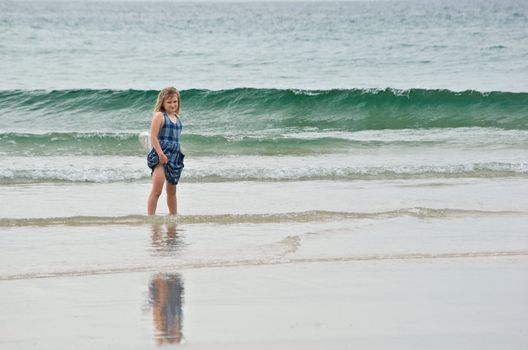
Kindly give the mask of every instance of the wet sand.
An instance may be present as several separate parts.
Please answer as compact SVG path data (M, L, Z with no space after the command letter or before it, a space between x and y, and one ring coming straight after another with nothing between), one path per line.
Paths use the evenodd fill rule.
M527 189L523 179L507 178L502 179L438 179L407 181L359 181L354 183L326 181L267 183L189 183L179 188L180 216L174 220L163 216L153 220L144 216L144 205L150 184L34 184L3 186L0 201L5 203L0 218L0 349L152 349L184 346L197 349L468 349L524 349L528 341L528 282ZM165 211L162 197L159 212Z
M301 349L333 348L404 349L523 349L527 342L528 306L525 299L528 294L528 259L524 257L400 260L380 261L308 263L187 269L161 273L149 272L13 280L1 282L0 297L2 333L0 347L7 349L85 349L102 348L125 349L154 349L160 346L182 346L198 349L258 348Z

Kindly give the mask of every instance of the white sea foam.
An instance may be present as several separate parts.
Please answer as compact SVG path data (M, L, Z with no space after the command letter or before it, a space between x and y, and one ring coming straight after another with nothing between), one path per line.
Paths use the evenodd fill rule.
M373 148L353 153L301 156L235 156L193 157L191 153L187 155L182 181L196 182L225 181L283 181L325 179L355 180L362 179L435 178L499 177L526 176L528 172L528 153L509 149L490 149L485 152L478 150L457 150L424 147L407 152L396 149L385 150ZM151 176L144 157L116 156L64 156L41 157L2 157L2 161L5 165L0 170L0 182L5 184L16 183L60 182L113 182L146 181Z

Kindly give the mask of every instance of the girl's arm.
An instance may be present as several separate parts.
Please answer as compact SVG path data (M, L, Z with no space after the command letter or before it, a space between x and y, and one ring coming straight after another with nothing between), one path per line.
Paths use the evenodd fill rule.
M158 135L164 119L162 112L156 112L152 118L151 129L151 142L153 147L158 155L161 164L166 164L169 160L162 150L159 142Z

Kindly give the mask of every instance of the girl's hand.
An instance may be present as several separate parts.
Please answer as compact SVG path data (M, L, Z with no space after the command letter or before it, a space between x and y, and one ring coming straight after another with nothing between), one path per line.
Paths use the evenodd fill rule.
M165 164L168 162L168 158L167 157L163 152L160 156L159 154L159 159L161 164Z

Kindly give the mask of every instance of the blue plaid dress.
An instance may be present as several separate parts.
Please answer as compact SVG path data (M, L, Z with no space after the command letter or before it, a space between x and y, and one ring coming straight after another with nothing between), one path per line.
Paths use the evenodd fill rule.
M178 183L182 171L184 167L183 160L185 156L180 152L180 141L179 143L182 128L182 124L179 118L176 118L175 124L171 121L166 112L163 112L164 120L163 125L160 129L158 136L159 142L162 150L169 160L164 166L166 181L174 185ZM159 164L159 156L153 147L147 155L147 163L153 172L155 167Z

